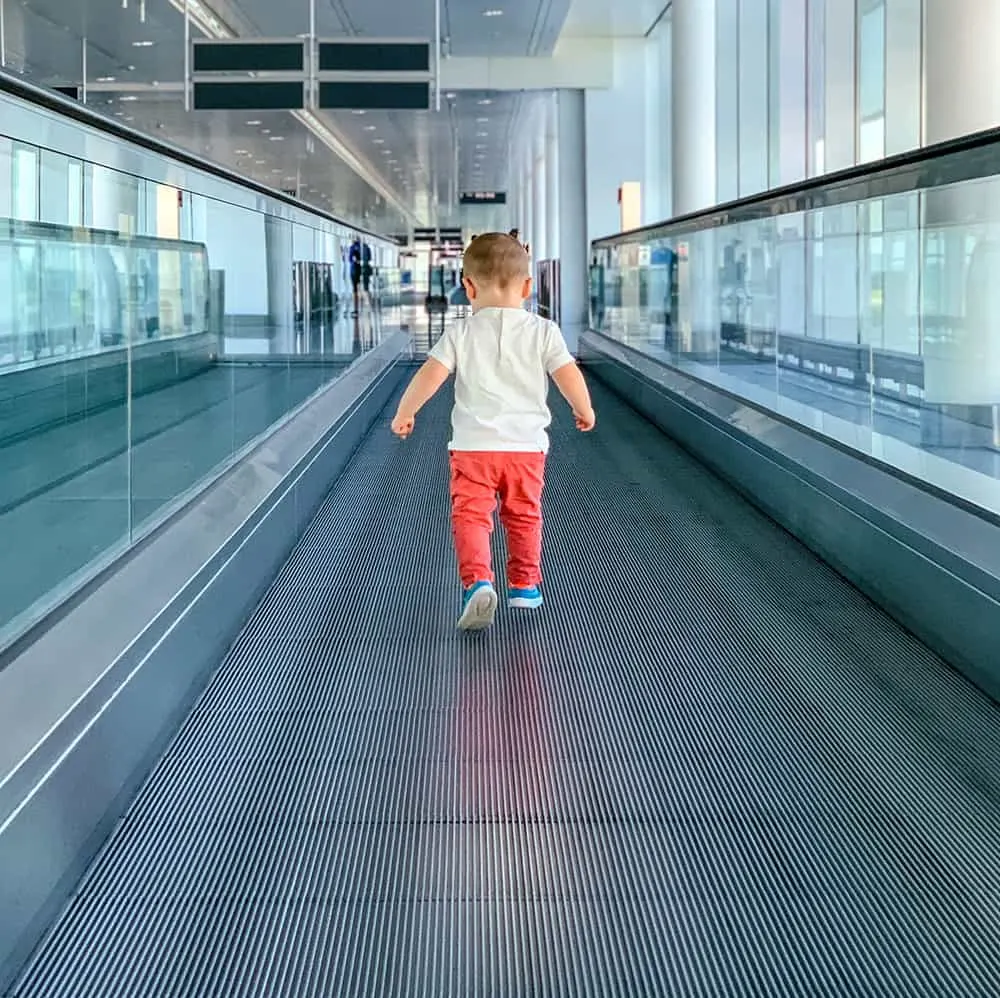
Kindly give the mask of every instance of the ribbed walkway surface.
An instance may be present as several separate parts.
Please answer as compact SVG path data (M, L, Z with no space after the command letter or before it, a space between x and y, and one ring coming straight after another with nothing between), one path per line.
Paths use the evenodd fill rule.
M1000 720L997 711L798 545L601 391L599 433L581 438L562 419L556 431L547 502L547 606L538 616L504 616L486 636L461 637L452 630L457 604L446 501L445 406L437 403L405 445L380 428L361 452L13 993L43 998L423 996L963 996L1000 994Z

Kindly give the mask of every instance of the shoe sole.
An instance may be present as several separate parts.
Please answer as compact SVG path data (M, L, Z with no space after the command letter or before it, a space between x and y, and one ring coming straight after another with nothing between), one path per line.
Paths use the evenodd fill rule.
M534 598L515 597L509 599L509 604L512 608L521 609L536 609L542 606L543 600L541 596Z
M494 590L481 589L470 598L458 622L458 630L480 630L488 628L493 624L497 608L498 598Z

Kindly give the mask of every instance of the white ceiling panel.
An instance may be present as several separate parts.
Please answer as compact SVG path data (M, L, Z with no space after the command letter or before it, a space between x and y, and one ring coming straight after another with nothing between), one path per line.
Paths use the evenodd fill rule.
M319 112L318 117L334 128L381 180L373 185L352 171L291 113L185 112L181 94L167 86L183 82L184 26L179 0L6 0L7 64L46 85L80 82L86 38L88 105L273 187L298 190L300 197L351 219L394 233L406 227L406 219L376 191L381 182L404 204L417 224L453 224L461 217L457 197L462 190L509 190L509 151L527 114L542 95L525 92L463 92L442 95L441 112ZM442 0L442 37L446 53L456 56L519 56L550 53L564 26L572 0ZM432 38L434 29L434 0L316 0L316 29L319 36ZM309 0L199 0L240 36L291 37L309 32ZM588 0L609 5L614 0Z
M624 0L616 5L605 0L572 0L563 28L565 35L575 37L641 37L650 29L669 5L667 0Z

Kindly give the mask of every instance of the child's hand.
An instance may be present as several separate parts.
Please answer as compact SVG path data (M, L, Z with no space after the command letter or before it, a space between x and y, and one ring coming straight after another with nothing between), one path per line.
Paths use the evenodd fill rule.
M413 431L415 424L415 418L411 416L407 416L397 413L392 422L391 426L392 432L401 438L406 439Z
M596 423L596 416L592 408L582 412L574 412L575 423L578 430L582 432L588 432L593 429Z

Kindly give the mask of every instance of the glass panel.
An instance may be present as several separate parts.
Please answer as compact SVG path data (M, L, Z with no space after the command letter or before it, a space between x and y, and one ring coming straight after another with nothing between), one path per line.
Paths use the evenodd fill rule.
M399 316L384 311L398 277L398 257L393 246L368 239L359 309L354 313L348 254L354 233L317 217L314 225L292 222L0 137L0 242L0 549L17 570L0 574L0 645L7 641L142 534L289 412L339 375L359 354L372 348Z
M101 234L89 235L63 227L5 220L0 231L0 300L9 306L0 305L0 524L0 549L17 570L0 573L0 629L62 589L97 557L124 544L129 534L128 499L127 353L124 347L125 295L129 278L129 246Z
M860 119L864 120L883 113L885 104L885 6L881 3L873 3L869 0L861 0L859 28L859 59L858 78Z
M664 230L593 248L590 290L593 327L639 350L990 510L1000 513L1000 210L1000 178L990 178L807 211L771 214L772 205L762 208L767 217L674 235Z
M807 122L809 166L809 176L821 175L824 171L822 148L825 135L826 79L825 26L826 0L807 0Z
M14 149L12 188L13 186L13 218L25 221L36 221L39 216L39 154L37 149L17 144Z

